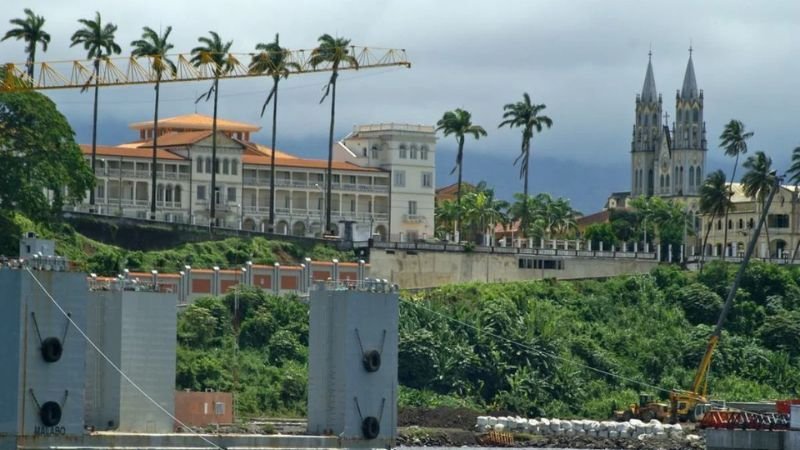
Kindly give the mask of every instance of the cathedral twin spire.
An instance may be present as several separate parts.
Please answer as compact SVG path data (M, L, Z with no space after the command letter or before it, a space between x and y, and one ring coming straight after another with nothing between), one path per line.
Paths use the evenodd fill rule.
M694 68L692 56L693 49L690 46L689 51L690 54L686 69L682 87L679 96L683 100L698 99L699 93ZM658 98L652 64L652 52L648 52L648 63L646 73L641 95L642 102L656 102Z

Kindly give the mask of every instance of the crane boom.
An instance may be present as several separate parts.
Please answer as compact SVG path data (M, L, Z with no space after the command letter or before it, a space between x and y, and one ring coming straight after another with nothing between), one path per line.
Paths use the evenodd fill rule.
M35 64L35 79L28 77L26 63L8 63L3 66L4 75L0 80L0 92L31 89L40 90L82 88L91 82L93 86L94 60L64 60L66 61L39 62ZM161 83L212 80L215 73L220 73L219 79L229 79L268 76L263 72L251 72L248 67L249 59L262 53L268 56L268 52L226 54L225 63L231 69L223 70L213 62L213 58L203 58L204 62L196 67L191 61L192 55L185 53L167 56L175 62L175 72L164 71L160 79ZM120 86L155 83L159 78L154 66L155 57L149 56L131 57L100 58L99 87ZM353 64L348 61L342 61L337 70L349 70L388 67L403 67L410 68L411 64L408 60L404 49L385 49L352 46L351 51L357 63ZM312 50L286 50L287 61L293 63L287 71L291 74L297 74L332 71L332 65L328 62L316 65L311 64ZM265 61L269 62L272 58L266 57Z
M781 179L773 171L771 174L774 178L774 182L766 200L763 210L749 242L743 259L731 286L714 330L709 339L707 347L694 378L690 392L674 391L671 395L671 399L678 414L685 417L693 417L693 410L697 403L706 402L706 380L713 353L720 339L723 326L728 313L730 309L743 274L754 251L762 227L765 222L775 194L780 188Z

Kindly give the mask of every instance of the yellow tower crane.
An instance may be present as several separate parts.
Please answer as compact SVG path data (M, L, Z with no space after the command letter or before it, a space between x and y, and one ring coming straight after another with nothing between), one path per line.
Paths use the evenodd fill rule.
M0 91L68 89L94 86L94 60L65 60L63 61L39 62L35 63L35 79L29 78L25 63L8 63L4 65L0 79ZM226 55L225 61L232 69L222 71L211 58L204 58L204 62L197 66L190 62L192 55L186 53L168 56L177 63L175 72L163 71L160 83L214 80L214 73L220 73L219 79L230 79L268 76L263 72L251 72L248 67L248 59L260 53L230 53ZM157 83L158 74L154 67L155 57L105 57L100 59L99 80L100 87ZM347 70L389 67L403 67L410 68L411 64L407 59L405 49L387 49L352 46L351 51L357 61L357 65L342 60L337 70ZM327 62L314 66L311 63L312 50L287 50L287 60L296 64L289 68L289 74L297 74L332 71L332 65Z

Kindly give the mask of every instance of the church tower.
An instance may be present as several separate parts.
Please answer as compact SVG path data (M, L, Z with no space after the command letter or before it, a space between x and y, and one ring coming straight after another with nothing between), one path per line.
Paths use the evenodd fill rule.
M654 181L653 164L655 155L664 137L664 132L660 122L662 111L662 97L657 93L652 64L652 53L649 53L647 69L641 94L636 96L636 113L631 150L631 178L632 182L631 195L635 197L642 195L649 196L654 194Z
M703 114L704 103L703 91L698 89L692 56L692 48L690 47L689 56L682 87L676 94L676 108L675 121L673 125L673 148L672 169L674 182L673 196L684 197L691 197L698 196L704 179L706 150L707 150L706 129Z

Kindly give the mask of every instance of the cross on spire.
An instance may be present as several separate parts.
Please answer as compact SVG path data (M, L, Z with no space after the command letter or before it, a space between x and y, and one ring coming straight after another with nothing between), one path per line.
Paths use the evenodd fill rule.
M665 126L669 126L669 113L665 111L664 114L664 116Z
M690 58L691 58L693 51L692 41L690 38L690 44L689 48Z

